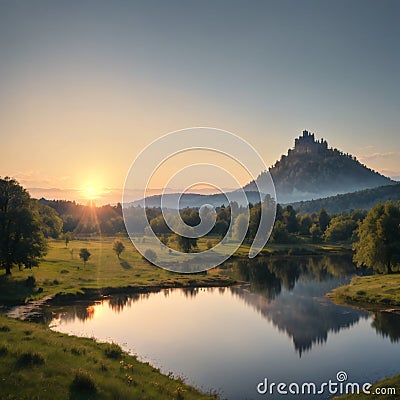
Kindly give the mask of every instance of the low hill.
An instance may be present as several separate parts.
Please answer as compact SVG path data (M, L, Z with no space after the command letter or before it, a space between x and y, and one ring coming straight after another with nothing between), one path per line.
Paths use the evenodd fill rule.
M345 211L349 211L357 209L364 209L368 210L378 203L390 200L394 202L400 201L400 183L395 183L397 184L388 185L372 189L368 189L360 191L333 196L309 201L303 201L291 204L301 213L309 213L318 212L323 208L329 212L337 213Z
M294 149L289 149L287 155L283 155L269 170L275 184L278 202L287 203L324 197L392 184L394 181L363 165L353 156L337 149L329 148L327 143L324 139L316 140L313 134L303 130L303 135L296 139ZM256 187L254 181L243 187L247 191L254 191Z

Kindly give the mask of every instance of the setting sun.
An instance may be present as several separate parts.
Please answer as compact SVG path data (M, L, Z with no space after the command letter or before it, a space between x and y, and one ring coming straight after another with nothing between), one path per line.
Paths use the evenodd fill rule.
M91 200L95 200L101 197L102 191L98 185L91 183L86 185L85 185L81 191L82 195L87 199L93 201Z

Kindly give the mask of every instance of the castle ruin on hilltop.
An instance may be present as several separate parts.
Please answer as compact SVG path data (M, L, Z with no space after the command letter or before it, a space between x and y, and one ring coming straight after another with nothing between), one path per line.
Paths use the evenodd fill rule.
M303 135L296 139L295 140L295 145L293 150L288 150L298 154L316 154L325 152L328 148L328 142L323 139L319 140L321 141L315 140L314 134L304 130Z

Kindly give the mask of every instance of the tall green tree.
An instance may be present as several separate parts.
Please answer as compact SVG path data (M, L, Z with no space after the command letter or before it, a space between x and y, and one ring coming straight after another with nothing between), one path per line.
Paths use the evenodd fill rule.
M400 262L400 209L399 204L396 205L389 201L384 204L379 203L369 211L366 217L360 224L357 230L358 240L353 244L354 256L354 260L358 266L364 265L381 272L392 273L395 265Z
M113 249L116 254L119 260L121 254L125 249L125 247L122 241L118 239L115 239L113 243Z
M37 202L32 200L27 191L14 180L7 177L0 180L0 267L5 269L7 274L11 274L11 269L13 265L24 266L30 268L38 265L39 260L46 254L47 247L42 228L42 221L38 209Z
M298 231L299 229L299 223L298 223L296 210L290 205L289 205L285 207L285 208L282 215L283 215L283 220L289 233L294 233Z
M178 234L175 235L176 241L178 246L180 250L186 253L189 253L192 249L197 248L197 238L192 238L190 237L193 232L193 228L189 227L190 226L186 226L180 229L182 235ZM187 234L187 236L184 235Z
M319 226L322 232L323 234L327 228L329 224L331 219L325 209L321 209L320 214L319 212L318 220Z
M323 236L326 241L331 242L343 241L351 239L354 231L357 227L357 222L355 221L347 215L338 215L340 216L333 217L330 222Z
M84 264L85 267L86 265L86 263L89 259L91 255L87 248L81 248L80 250L79 257L83 260Z
M37 202L39 214L42 224L42 230L46 238L50 237L53 238L58 238L61 233L63 225L63 221L62 220L54 209L46 205L39 202Z

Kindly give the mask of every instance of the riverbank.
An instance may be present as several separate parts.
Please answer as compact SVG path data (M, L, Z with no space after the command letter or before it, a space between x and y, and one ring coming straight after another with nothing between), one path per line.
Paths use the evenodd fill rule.
M110 346L90 340L55 333L44 325L13 320L0 313L0 375L2 379L2 397L23 399L41 398L106 399L213 399L217 396L206 395L183 383L181 379L163 375L149 364L140 362L134 357L126 354L109 356L107 350ZM25 304L18 311L21 315L13 316L23 320L25 315L32 318L32 309L40 309L44 302L55 301L63 303L81 299L99 298L116 293L144 293L169 288L228 286L237 282L213 272L205 274L176 274L161 269L150 264L135 251L129 240L123 239L126 250L119 259L112 250L113 238L95 238L90 240L73 240L67 248L63 241L51 240L48 254L39 267L28 270L13 269L11 276L0 275L0 304L7 308L12 305ZM78 256L80 248L87 248L92 255L85 267Z
M0 304L7 306L26 303L33 300L37 300L49 296L63 296L67 297L77 295L89 297L98 297L118 292L129 292L180 287L209 286L231 286L235 281L214 271L196 274L179 274L167 271L152 265L144 259L133 247L132 243L127 239L122 239L126 248L119 259L112 250L114 238L95 238L90 240L74 240L66 247L63 241L52 240L49 244L49 251L45 259L41 262L39 267L32 268L31 270L14 268L11 276L0 275ZM87 248L92 255L84 267L79 255L79 248Z
M349 285L338 287L328 294L328 297L337 304L345 305L349 305L371 311L383 311L387 312L400 313L400 274L391 274L389 275L377 275L353 278ZM380 390L379 399L386 400L395 400L399 398L400 392L400 374L393 377L383 379L373 385L371 392L378 396L377 388ZM371 394L355 394L334 398L342 400L367 400L371 398ZM383 394L382 388L395 388L396 392L392 393Z
M73 240L66 246L64 240L49 240L49 250L47 255L37 268L19 270L14 268L11 276L0 275L0 304L7 306L21 304L48 296L70 296L79 295L96 297L122 291L144 290L148 287L161 289L165 288L205 286L228 286L236 283L233 279L213 269L206 273L190 274L181 274L170 272L154 266L145 260L135 249L128 238L119 238L124 244L126 249L118 259L112 248L115 237L97 237L88 239ZM281 257L292 257L310 255L347 254L349 250L345 245L298 243L294 245L269 244L262 252L262 256ZM244 243L238 250L232 258L247 258L250 246ZM87 248L91 256L85 267L79 256L80 248ZM206 243L200 242L199 249L205 248Z
M354 277L348 285L340 287L327 294L335 303L342 304L351 305L369 310L387 310L400 313L400 274L390 274L388 275L376 275L360 277Z
M139 362L135 357L122 352L119 346L95 342L91 339L79 338L54 332L44 325L25 322L11 319L0 313L0 358L1 394L2 398L35 399L93 399L174 399L217 399L216 395L206 395L185 384L182 379L164 375L147 363Z

